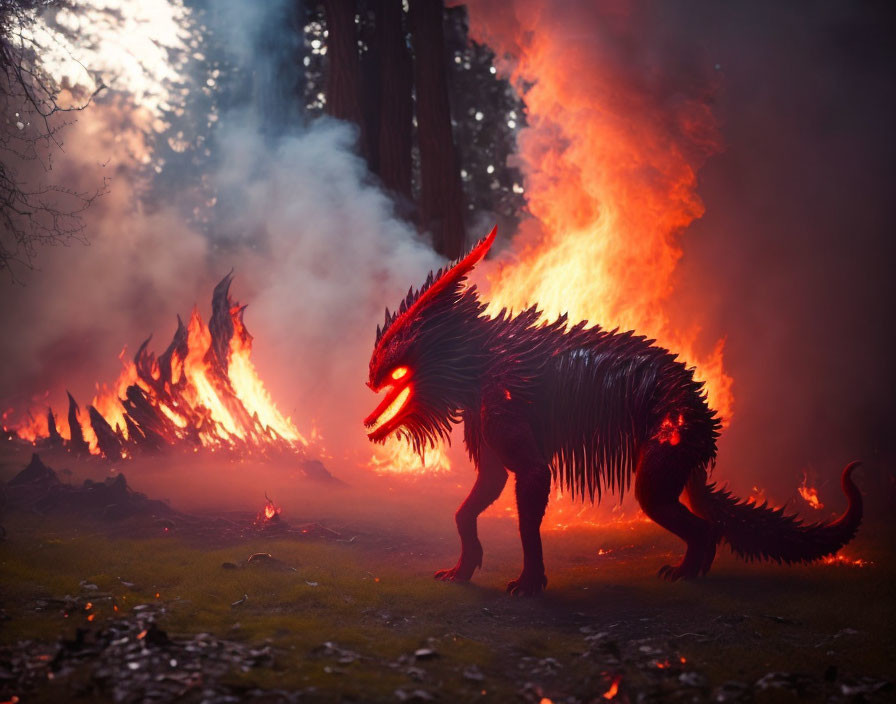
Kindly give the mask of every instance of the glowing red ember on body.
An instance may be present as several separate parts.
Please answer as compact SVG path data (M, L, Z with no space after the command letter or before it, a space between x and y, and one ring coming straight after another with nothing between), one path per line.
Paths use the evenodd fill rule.
M684 425L684 418L680 413L677 418L673 420L669 415L662 422L660 428L654 437L662 443L667 443L673 446L679 445L681 438L679 430Z

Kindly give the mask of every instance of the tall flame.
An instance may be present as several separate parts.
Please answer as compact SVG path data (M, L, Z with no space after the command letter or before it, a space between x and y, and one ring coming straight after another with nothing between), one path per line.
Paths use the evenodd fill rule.
M117 454L120 444L122 456L130 455L125 447L148 437L172 445L185 440L212 448L302 448L309 444L290 419L280 412L258 375L251 358L252 338L242 320L243 307L233 302L228 293L229 276L218 286L213 302L218 318L219 335L217 340L195 308L185 329L179 327L165 363L141 346L133 359L127 359L125 349L121 352L122 369L114 384L99 386L91 404L108 425L105 451L88 411L82 408L75 414L80 431L92 454ZM47 413L30 412L20 422L9 424L9 429L23 439L33 442L52 436ZM63 421L57 428L62 440L72 440L71 428ZM144 399L135 413L129 413L127 404L133 396ZM135 429L140 437L131 437ZM107 437L113 431L117 439Z
M705 100L681 96L658 109L649 85L637 85L608 54L586 23L576 32L569 31L571 17L553 18L559 14L582 13L571 19L595 21L588 14L600 12L587 3L548 7L539 2L516 2L513 12L472 5L472 32L483 31L497 54L513 53L511 80L525 96L528 126L519 133L519 161L524 173L529 210L538 224L520 255L490 276L490 313L505 307L518 310L536 302L549 319L567 311L572 322L587 320L608 329L631 329L655 339L697 368L696 378L705 381L710 403L726 421L732 416L732 379L724 372L721 340L708 354L700 351L696 324L686 330L670 321L669 302L674 290L676 267L681 257L680 234L705 211L697 193L696 171L716 141L714 120ZM624 33L624 22L614 16L601 18L600 31Z

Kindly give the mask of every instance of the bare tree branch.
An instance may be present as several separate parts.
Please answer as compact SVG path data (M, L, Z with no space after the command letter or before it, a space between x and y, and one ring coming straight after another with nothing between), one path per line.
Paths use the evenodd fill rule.
M60 100L61 87L42 67L41 57L43 49L35 38L34 29L41 12L69 6L67 0L0 0L0 131L0 271L5 270L15 280L17 267L32 268L38 246L65 245L75 241L86 243L85 224L81 216L94 201L108 189L106 179L94 190L81 191L44 181L51 168L54 151L64 151L60 132L73 121L73 114L87 108L104 86L100 83L96 89L72 105L61 105Z

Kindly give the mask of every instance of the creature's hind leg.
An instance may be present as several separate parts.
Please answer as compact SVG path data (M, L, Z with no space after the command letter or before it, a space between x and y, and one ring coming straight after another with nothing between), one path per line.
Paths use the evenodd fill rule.
M716 542L716 531L712 524L688 510L679 499L694 467L693 460L684 448L652 439L641 451L636 472L635 494L646 515L660 525L684 540L688 546L682 562L674 566L666 565L660 569L659 576L671 581L692 578L707 573L715 556Z
M476 568L481 567L483 554L482 546L478 538L477 525L478 516L499 497L507 481L507 471L493 450L483 444L476 480L470 493L454 515L461 541L461 554L457 563L453 568L437 571L434 577L444 581L469 582Z

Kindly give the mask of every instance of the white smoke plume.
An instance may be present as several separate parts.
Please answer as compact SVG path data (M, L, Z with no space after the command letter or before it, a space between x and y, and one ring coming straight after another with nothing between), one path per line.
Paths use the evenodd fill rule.
M363 161L356 153L354 127L328 119L286 125L273 136L263 128L269 118L256 106L220 115L218 160L211 173L194 175L207 180L220 197L237 201L225 232L202 233L190 227L175 204L146 209L139 198L145 184L136 167L150 160L145 137L157 117L125 90L111 91L65 132L65 150L52 176L73 188L109 180L109 193L85 214L89 243L41 250L34 271L20 272L20 283L2 281L0 395L5 409L52 404L57 413L65 411L64 391L69 388L82 405L90 402L96 382L113 382L119 370L118 353L126 344L131 355L146 336L154 333L151 349L163 350L175 328L175 315L188 316L194 303L206 319L213 285L232 268L236 273L231 295L249 307L244 320L256 340L253 358L275 401L304 433L314 424L323 433L328 452L340 457L350 448L371 455L361 423L373 398L364 384L376 324L381 320L384 304L398 301L410 282L418 282L440 262L429 246L411 227L392 216L392 202L370 181ZM231 14L216 8L238 58L248 61L265 13L242 13L242 23L229 22L242 4L232 3Z

